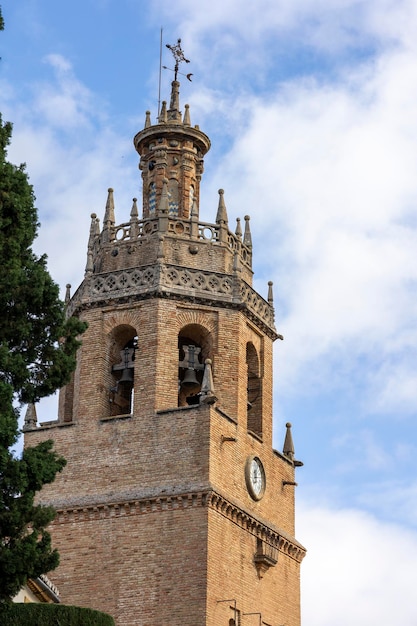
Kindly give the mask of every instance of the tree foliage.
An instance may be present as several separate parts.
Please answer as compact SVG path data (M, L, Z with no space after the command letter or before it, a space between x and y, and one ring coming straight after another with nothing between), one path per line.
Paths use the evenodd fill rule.
M57 552L52 549L50 537L45 528L54 517L53 509L34 504L34 497L43 485L52 481L65 464L65 460L54 452L50 441L25 449L21 458L16 458L11 450L19 435L18 422L19 412L16 406L23 403L34 403L66 384L76 364L75 357L79 342L77 338L85 329L85 325L75 318L66 319L64 303L59 299L59 290L46 269L46 256L36 257L31 247L37 234L38 223L33 190L28 180L24 165L16 166L7 161L7 147L10 143L12 128L10 123L3 123L0 115L0 536L0 601L8 599L16 593L28 577L35 577L56 568L59 558Z
M4 626L26 626L29 624L42 624L42 626L115 626L114 619L108 614L91 609L65 605L55 604L42 604L26 603L28 604L0 605L0 623Z

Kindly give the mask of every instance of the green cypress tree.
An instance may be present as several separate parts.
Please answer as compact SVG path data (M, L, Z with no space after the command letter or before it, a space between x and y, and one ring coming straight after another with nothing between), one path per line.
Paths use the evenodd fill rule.
M52 482L65 465L65 460L53 451L51 440L24 450L20 459L10 450L19 437L18 419L19 413L17 406L36 402L67 383L76 364L75 357L79 342L77 338L85 329L85 324L74 318L66 319L64 303L59 299L59 290L47 270L45 256L37 257L31 247L37 234L38 222L34 194L23 165L15 166L5 160L12 130L11 123L3 123L0 115L0 602L7 601L14 596L29 577L36 577L53 569L58 565L59 555L51 546L50 534L45 529L54 517L54 509L35 504L35 496L44 484Z

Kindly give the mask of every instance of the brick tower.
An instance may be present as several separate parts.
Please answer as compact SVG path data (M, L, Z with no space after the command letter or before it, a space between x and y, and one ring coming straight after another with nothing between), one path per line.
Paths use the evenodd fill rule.
M67 468L41 494L41 502L53 505L59 513L50 529L62 563L52 576L64 603L94 607L114 615L118 626L256 626L300 626L300 564L306 551L294 538L294 498L296 462L289 423L282 453L272 449L272 344L279 336L275 330L271 283L265 300L252 287L252 247L248 216L242 233L239 219L234 233L230 231L223 193L220 189L216 223L203 223L199 217L200 184L204 157L211 143L198 126L191 126L189 108L181 115L176 71L169 107L164 102L155 125L146 113L145 128L134 137L143 183L142 218L134 198L129 221L116 226L113 193L109 188L102 229L94 213L92 217L84 281L68 302L68 313L89 322L71 382L60 393L58 421L37 425L34 407L29 407L25 427L26 446L52 437L56 450L67 458Z

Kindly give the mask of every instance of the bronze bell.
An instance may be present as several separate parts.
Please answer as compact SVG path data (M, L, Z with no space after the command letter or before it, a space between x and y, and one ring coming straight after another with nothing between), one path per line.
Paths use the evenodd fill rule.
M122 370L122 374L120 379L117 384L126 384L133 385L134 379L134 369L132 368L125 368Z
M185 373L184 377L181 383L181 386L188 386L192 387L193 386L199 385L199 383L196 377L196 374L194 369L190 368L188 368Z

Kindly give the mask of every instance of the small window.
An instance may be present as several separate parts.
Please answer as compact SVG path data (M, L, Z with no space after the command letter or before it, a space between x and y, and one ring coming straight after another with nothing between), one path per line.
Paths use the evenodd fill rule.
M170 179L168 186L168 195L169 215L174 216L178 216L179 204L179 198L178 181L174 179Z
M189 215L191 215L193 207L195 192L194 187L195 186L191 185L189 191Z
M151 182L149 186L148 199L148 204L149 216L152 217L156 214L156 186L154 182Z

